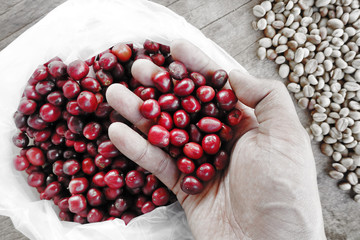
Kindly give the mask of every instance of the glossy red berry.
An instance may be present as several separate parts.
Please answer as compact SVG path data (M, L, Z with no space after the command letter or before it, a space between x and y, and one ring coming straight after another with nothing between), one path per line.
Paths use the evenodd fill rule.
M169 202L170 196L169 191L163 187L162 187L155 190L152 195L152 202L157 206L161 206L165 205Z
M20 103L18 107L18 111L23 114L26 115L30 115L34 113L36 111L37 105L35 101L30 99L23 98L20 102Z
M174 125L172 117L168 112L161 112L157 120L157 124L162 126L168 130L169 132L173 127Z
M209 102L213 100L215 96L215 90L210 86L200 86L196 91L196 95L199 100L204 103Z
M93 184L97 187L105 187L106 185L105 180L104 182L105 173L103 172L99 172L95 174L92 179Z
M68 99L72 99L78 96L81 90L79 85L76 81L72 80L69 80L65 82L65 83L62 87L63 95Z
M193 92L195 88L195 84L194 83L191 79L187 78L184 78L176 84L173 90L176 95L182 97L188 96L189 95Z
M147 99L149 100L144 101L140 108L140 111L143 116L147 119L153 119L159 116L161 112L160 106L156 100L152 99Z
M69 64L67 68L67 72L71 78L75 80L79 80L83 78L88 74L89 70L89 68L85 61L79 60L75 60Z
M59 193L60 193L60 192L62 188L61 183L57 182L59 181L55 181L53 182L49 184L48 184L43 193L45 198L47 199L51 199L52 198Z
M15 155L13 162L14 162L14 166L17 171L23 171L29 167L30 163L26 157L24 156L17 155L16 157Z
M44 185L45 181L45 174L43 172L37 171L33 171L28 175L27 182L29 186L34 187L39 187L43 185Z
M176 163L177 163L177 167L182 173L189 174L195 171L195 166L194 162L190 159L186 157L182 157L178 159Z
M221 146L221 142L219 136L215 134L207 134L209 135L205 135L202 141L202 147L204 151L208 154L212 155L216 154L219 150Z
M157 66L162 66L165 62L165 57L160 53L156 54L155 54L151 56L151 58L154 64L159 65Z
M173 146L180 147L189 142L189 136L187 132L185 130L181 129L174 129L170 131L170 142Z
M199 73L195 72L192 72L190 75L190 77L193 81L195 85L195 86L199 87L200 86L204 86L206 84L206 80L204 76Z
M65 100L65 98L62 92L58 91L56 91L49 93L47 96L47 101L52 104L56 106L60 106L64 104Z
M215 169L212 165L208 163L203 163L205 164L200 165L196 171L196 175L200 180L205 181L209 181L214 178L215 174Z
M144 203L141 208L141 212L144 214L152 211L155 209L155 206L153 202L149 201L148 201Z
M186 111L182 110L179 110L174 113L173 118L174 125L178 128L185 128L189 125L190 121L190 117L188 113Z
M221 129L222 125L221 121L216 118L210 117L203 117L196 125L202 132L209 133L213 133L217 132Z
M94 161L95 165L98 169L102 170L108 167L112 163L112 159L111 158L107 158L100 154L97 154Z
M161 71L154 75L154 76L152 79L153 82L155 86L160 92L164 93L169 92L171 87L172 87L172 80L170 76L169 72L165 71Z
M115 208L119 211L123 212L129 208L131 204L131 203L130 199L124 197L120 197L115 200Z
M63 172L68 175L74 175L78 172L79 172L81 167L78 161L74 159L69 159L64 162L63 168Z
M184 110L189 113L195 113L200 111L201 110L201 106L199 102L195 97L190 95L186 97L181 100L181 105Z
M118 43L120 44L116 44L111 50L112 53L117 57L120 62L126 62L130 59L132 55L132 51L130 47L127 45L123 43Z
M122 193L123 192L122 188L115 188L105 187L103 190L104 195L106 199L107 200L112 201L119 197Z
M159 43L157 43L153 41L147 39L147 41L146 39L143 45L145 50L149 52L150 53L155 53L159 51L160 47Z
M179 100L174 94L170 93L169 94L165 94L160 96L158 100L158 102L160 106L162 111L172 112L177 110L180 106L180 102Z
M32 115L28 117L27 121L27 125L32 128L36 130L41 130L47 127L48 125L48 123L43 120L38 114L32 114ZM28 134L29 137L33 137L31 136Z
M100 82L98 83L102 84L100 85L105 87L111 85L113 82L113 78L111 74L107 72L106 72L101 69L102 70L97 71L96 74L96 79Z
M35 86L33 85L27 85L24 90L24 94L27 99L31 100L38 101L42 100L43 96L38 93L35 89Z
M185 78L189 75L188 74L187 70L184 64L178 61L173 61L168 67L170 75L175 79L180 80Z
M55 87L55 83L52 81L47 80L39 82L35 85L35 89L38 93L42 95L46 95L50 93L54 88Z
M111 170L104 176L104 180L107 186L109 186L111 188L120 188L124 186L125 182L123 176L121 176L118 170Z
M169 145L170 141L170 134L168 130L167 130L163 127L159 125L155 125L151 127L148 134L148 141L152 144L159 147L165 147Z
M61 110L59 107L55 106L54 105L50 103L46 103L41 107L39 112L42 119L47 122L54 122L58 120L60 118L61 114Z
M31 79L34 84L35 84L40 81L45 80L48 76L47 67L42 65L41 65L37 67L33 73L30 79Z
M59 78L65 75L66 74L66 70L67 66L61 61L55 60L56 61L52 61L47 65L50 75L54 77L55 78Z
M40 166L44 164L45 164L45 156L43 152L40 148L34 147L32 147L26 151L26 157L31 164L35 166Z
M87 189L89 185L89 184L88 180L84 177L80 177L82 178L75 178L71 180L68 187L71 194L75 194L84 193Z
M216 71L215 71L210 81L210 83L215 89L219 89L223 88L227 81L228 77L227 73L223 70L218 70Z
M83 132L84 137L89 140L94 140L98 138L100 136L102 128L100 124L96 122L90 122L84 127Z
M232 110L235 106L238 100L233 90L229 89L222 89L224 90L220 90L216 95L216 99L221 109L228 111Z
M202 138L202 134L198 128L195 124L190 124L189 129L189 137L191 142L201 143Z
M101 143L98 148L98 152L103 156L106 158L112 158L118 156L120 153L118 149L115 146L110 140L109 140Z
M222 150L220 150L215 156L213 162L214 165L217 170L222 170L227 167L227 166L229 163L229 156L226 151Z
M90 112L95 112L96 108L97 108L98 104L97 100L94 94L94 93L87 91L83 91L78 95L77 100L77 102L80 108L85 112L92 113Z
M229 112L226 118L227 122L230 126L235 126L239 124L242 118L242 114L243 115L241 111L237 109L234 109L230 112Z
M83 158L82 165L82 170L85 174L89 175L93 175L94 174L96 170L96 166L93 160L91 159L93 158L85 158L84 160Z
M190 143L186 143L183 148L183 153L188 157L192 159L198 159L202 157L203 155L203 150L201 146L197 143L193 142L188 142Z
M233 130L227 125L223 124L218 134L219 134L220 139L225 142L227 142L231 140L232 140L233 136Z
M90 205L95 207L98 206L102 205L105 201L104 196L102 192L96 188L90 188L87 193L86 196L87 200L89 204Z
M128 172L125 179L127 187L132 188L138 188L143 186L144 184L144 176L141 172L134 170Z
M195 195L200 193L203 191L204 187L201 181L195 177L188 175L190 176L185 176L182 180L180 184L180 186L183 192L184 192L191 195Z
M145 183L143 187L142 188L142 192L146 195L151 195L154 190L158 187L159 182L155 175L151 174L148 174L145 179Z
M100 57L99 62L101 68L107 71L111 70L116 66L117 62L117 58L114 54L110 53L105 53Z
M70 212L77 213L79 213L85 210L87 206L87 202L85 197L81 194L77 194L69 197L68 201L69 207Z
M21 132L20 132L16 134L12 137L12 140L15 146L19 148L23 148L27 146L29 143L29 139L25 133Z
M80 117L72 116L67 120L67 124L68 128L72 133L77 134L81 134L83 130L84 124Z
M83 90L89 91L95 93L99 92L101 90L101 86L99 82L95 79L91 77L87 77L83 79L82 79L80 83L81 86Z

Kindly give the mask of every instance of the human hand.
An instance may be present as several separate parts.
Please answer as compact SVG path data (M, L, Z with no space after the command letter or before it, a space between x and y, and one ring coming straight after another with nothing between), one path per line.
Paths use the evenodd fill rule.
M180 188L181 175L171 157L161 149L152 145L137 133L126 125L121 123L113 123L109 129L110 139L123 154L158 177L176 196L184 210L191 230L196 239L325 239L320 201L317 186L315 163L308 135L300 123L288 92L281 82L269 80L261 80L234 69L229 75L229 81L239 100L237 106L245 115L235 131L235 140L232 147L230 163L227 169L205 185L204 191L196 195L187 195ZM112 84L107 91L107 100L111 106L146 134L153 123L143 117L138 110L142 103L141 99L120 84ZM200 50L186 41L178 40L171 44L171 53L174 59L183 62L189 70L199 72L207 77L220 68ZM138 60L133 64L132 71L134 77L144 85L152 85L151 76L162 70L148 60Z

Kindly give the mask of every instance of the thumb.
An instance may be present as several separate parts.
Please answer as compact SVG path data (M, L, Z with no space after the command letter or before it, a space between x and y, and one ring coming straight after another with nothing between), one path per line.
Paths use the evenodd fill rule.
M263 123L264 121L273 120L282 122L284 119L286 123L290 120L297 122L299 122L292 100L284 84L279 81L274 80L260 79L238 70L232 70L229 74L229 81L231 86L239 100L246 105L254 109L257 120L259 124Z

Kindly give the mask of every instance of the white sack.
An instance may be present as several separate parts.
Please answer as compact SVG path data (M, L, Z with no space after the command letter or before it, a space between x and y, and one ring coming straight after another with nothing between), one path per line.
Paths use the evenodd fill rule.
M74 60L79 58L84 60L99 53L119 42L136 43L142 44L146 38L168 45L172 39L184 38L198 46L224 69L228 71L234 68L243 69L237 62L213 42L205 37L200 31L189 24L184 19L163 6L144 0L70 0L54 10L10 44L7 48L0 52L0 104L1 108L0 125L0 151L2 157L0 161L0 214L10 216L17 229L31 239L42 240L50 240L57 239L61 240L118 239L140 239L167 240L192 239L182 208L178 203L165 207L161 207L148 214L138 217L127 226L120 220L81 225L77 223L59 221L57 216L58 210L52 201L40 201L38 191L26 185L26 173L16 171L13 166L12 158L19 150L12 145L11 137L17 131L12 117L17 108L22 92L27 81L37 66L44 63L55 56L59 56L67 64Z

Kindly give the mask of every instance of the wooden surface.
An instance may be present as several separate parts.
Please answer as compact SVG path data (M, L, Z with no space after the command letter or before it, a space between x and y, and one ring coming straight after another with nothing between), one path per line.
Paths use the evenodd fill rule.
M251 27L251 21L255 20L251 10L254 5L258 4L262 0L154 0L154 2L164 5L185 18L189 22L199 29L207 36L223 48L253 75L263 78L271 78L283 81L278 75L276 64L267 60L261 61L256 58L257 40L262 36L261 32L254 31ZM360 229L359 225L360 213L360 205L352 200L348 193L339 191L335 181L328 177L327 172L330 167L330 159L320 153L318 144L313 143L313 149L316 161L319 188L323 211L326 232L328 239L340 240L351 239L360 239ZM0 0L0 50L4 48L18 36L34 24L46 14L65 0ZM8 217L0 216L0 240L28 239L16 230L14 228ZM309 122L309 114L297 108L299 116L305 127Z

